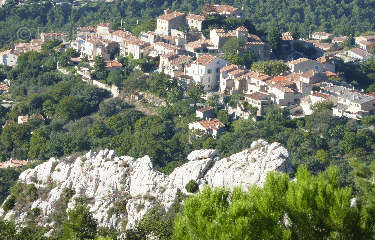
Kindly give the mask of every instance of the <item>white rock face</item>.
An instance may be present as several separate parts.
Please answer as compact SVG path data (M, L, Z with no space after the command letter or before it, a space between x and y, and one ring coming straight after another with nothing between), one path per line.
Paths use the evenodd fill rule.
M270 144L263 140L259 140L252 143L250 148L226 158L220 158L217 150L211 149L194 151L187 156L188 162L177 168L168 176L153 169L151 159L147 156L137 159L125 156L118 157L112 150L104 150L97 152L89 152L85 155L77 158L70 158L58 160L53 158L35 168L24 171L19 177L19 181L28 184L33 184L39 189L49 189L48 196L43 198L39 198L31 204L31 208L40 208L43 219L47 218L54 210L66 188L74 190L74 195L69 201L67 211L75 206L78 199L84 198L94 217L98 222L100 227L104 227L120 229L125 219L127 224L126 228L133 228L146 212L158 202L167 208L171 205L179 188L184 194L191 194L185 191L186 184L191 180L197 181L201 190L205 185L216 187L225 187L232 188L239 185L244 189L253 184L262 185L268 172L277 171L290 173L294 170L289 161L287 150L278 143ZM0 214L9 220L13 215L18 223L24 223L26 216L25 212L11 210L6 214L1 207ZM116 202L126 200L126 212L115 214L109 214L110 210ZM47 221L40 223L48 226Z

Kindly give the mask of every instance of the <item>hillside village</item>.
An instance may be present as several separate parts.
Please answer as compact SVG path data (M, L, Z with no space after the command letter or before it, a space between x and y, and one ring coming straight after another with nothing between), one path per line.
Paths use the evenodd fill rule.
M75 71L85 81L111 91L114 97L119 96L121 90L116 86L109 86L92 77L92 69L98 56L104 58L106 70L122 69L123 65L116 59L112 59L107 51L109 45L114 43L118 44L120 56L126 56L132 59L158 59L158 65L153 71L162 72L177 80L180 86L187 90L191 84L202 84L206 97L218 93L221 99L237 93L244 97L234 106L227 105L223 106L234 119L242 118L255 120L263 116L267 107L274 104L291 111L292 117L299 117L312 114L312 106L318 103L328 102L332 103L332 115L357 120L375 111L375 96L356 90L342 80L340 74L336 73L335 62L339 59L346 61L364 61L374 56L369 51L375 42L375 35L355 37L355 47L344 52L337 51L332 55L332 49L337 48L347 40L348 36L337 36L323 32L316 32L311 35L311 39L295 39L289 31L281 35L282 42L292 54L284 62L288 70L279 75L273 76L230 63L223 54L223 46L229 39L237 39L244 42L244 51L249 51L256 55L258 61L266 61L274 58L270 44L248 31L246 27L240 26L232 30L213 28L209 30L209 37L202 35L202 25L207 17L214 16L241 18L243 13L240 9L227 5L206 5L201 15L188 14L167 9L157 18L155 31L142 32L137 36L126 30L113 30L110 23L101 23L94 27L77 27L75 39L69 40L67 33L59 32L50 33L44 32L40 34L40 39L33 39L28 43L16 43L12 49L0 53L0 64L12 67L17 65L17 58L21 53L29 51L41 51L42 44L54 39L62 42L63 49L72 48L79 52L79 57L69 59L75 66ZM188 128L192 130L197 129L215 136L224 125L215 118L215 114L205 114L210 108L197 111L197 117L201 115L202 122L192 122ZM297 50L315 47L316 58L308 58ZM0 83L0 92L8 92L12 83ZM82 67L78 64L86 56L91 66Z

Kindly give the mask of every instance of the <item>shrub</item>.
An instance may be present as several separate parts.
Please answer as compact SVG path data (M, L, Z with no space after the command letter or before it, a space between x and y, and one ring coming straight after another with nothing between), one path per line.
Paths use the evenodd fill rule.
M13 209L13 208L15 205L16 201L16 197L14 195L10 195L10 196L5 202L3 206L4 211L7 212L12 209Z
M191 180L186 184L185 189L188 191L186 192L193 193L197 192L199 188L197 183L193 180Z

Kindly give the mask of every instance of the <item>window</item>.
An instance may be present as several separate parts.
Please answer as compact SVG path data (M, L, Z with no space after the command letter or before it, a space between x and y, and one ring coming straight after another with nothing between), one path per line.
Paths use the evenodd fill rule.
M207 73L209 74L213 71L211 69L207 69Z

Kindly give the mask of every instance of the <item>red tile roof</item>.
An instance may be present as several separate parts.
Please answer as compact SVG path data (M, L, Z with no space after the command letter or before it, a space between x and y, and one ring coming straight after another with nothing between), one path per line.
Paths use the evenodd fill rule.
M239 9L229 5L209 4L208 4L204 6L204 12L209 13L216 13L220 14L233 13Z
M207 55L203 55L198 58L194 63L195 64L203 65L207 65L216 59L217 59L217 57L212 55L206 54Z
M185 14L180 12L175 11L171 11L166 14L159 16L158 19L169 21L175 18L182 16L186 15Z
M220 72L223 72L232 71L236 69L239 69L239 66L238 65L230 64L220 69Z
M207 131L208 129L217 130L221 128L226 126L219 120L215 118L213 119L207 120L203 120L199 122L202 125L203 129L204 127Z
M189 13L186 18L189 19L191 19L199 21L203 21L205 20L205 16L201 15L189 14L191 13Z
M105 61L106 65L106 69L107 68L122 67L123 66L119 61L115 60L107 60L109 61Z
M269 95L264 93L258 92L253 92L255 93L247 94L246 97L248 98L256 100L268 100L269 96Z

